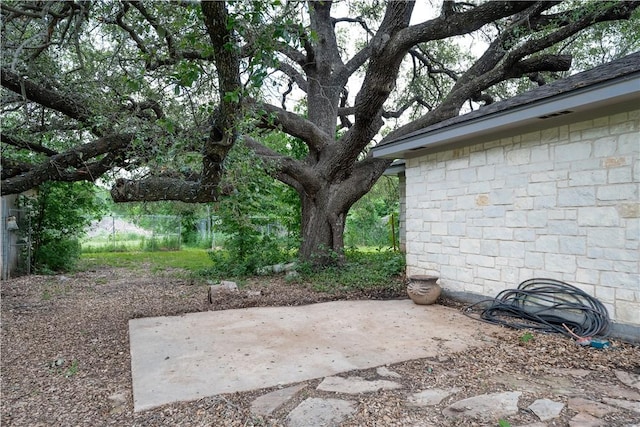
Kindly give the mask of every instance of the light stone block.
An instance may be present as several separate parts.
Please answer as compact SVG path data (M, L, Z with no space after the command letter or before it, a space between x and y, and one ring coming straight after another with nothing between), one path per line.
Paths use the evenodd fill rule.
M545 227L547 223L547 211L534 210L536 211L531 211L527 212L527 224L529 227L538 228Z
M545 253L545 269L553 272L572 273L576 272L576 261L574 256L566 255L562 255L551 253Z
M482 227L472 226L467 226L467 236L468 238L481 239L482 237L483 229Z
M442 245L448 247L455 247L455 248L459 247L459 245L460 237L454 236L443 236L442 239ZM446 228L446 224L441 224L444 225Z
M527 191L527 195L532 196L546 196L555 195L557 190L555 182L541 182L537 183L532 183L528 186Z
M640 302L640 290L634 291L636 290L621 288L615 288L615 296L616 300L621 300L631 302Z
M622 167L620 168L610 169L606 172L608 172L608 183L612 184L619 183L625 183L632 182L632 169L629 167Z
M624 249L606 248L602 249L602 255L605 259L612 260L615 262L623 261L638 262L638 250L637 246L631 249Z
M486 155L487 165L493 165L500 164L504 163L505 159L504 152L504 147L495 147L487 150Z
M636 274L623 273L610 271L603 271L600 276L601 278L601 284L604 286L608 286L618 288L624 288L636 291L640 291L640 276Z
M597 199L603 201L626 200L638 200L638 184L629 184L617 184L606 186L599 187L597 190Z
M586 255L586 244L587 238L580 236L565 236L559 240L559 252L563 254L578 255Z
M609 315L609 319L613 322L617 322L615 311L615 305L611 303L603 303L604 306L608 315Z
M469 193L477 194L480 193L488 193L492 188L491 182L478 180L478 181L469 183L467 188L468 188Z
M576 271L575 280L581 283L586 283L594 285L600 285L600 271L592 269L578 268ZM568 281L571 282L571 280Z
M495 262L496 258L494 257L481 255L471 254L466 256L466 261L467 265L474 266L487 267L491 267L491 268L495 267Z
M525 254L524 245L522 242L508 241L499 241L499 252L501 257L514 258L524 258Z
M579 226L618 226L620 221L618 213L615 207L610 206L598 207L582 207L578 209L578 214L577 221Z
M621 323L625 323L637 325L640 324L640 303L631 302L623 301L618 301L615 306L616 320Z
M533 209L552 209L556 208L557 204L557 198L555 194L554 195L544 196L538 196L534 198L534 204Z
M443 181L445 178L445 169L443 168L436 168L438 169L434 169L427 171L426 175L426 179L428 183L432 183L440 181Z
M479 295L484 295L484 286L474 283L464 283L463 291L469 293Z
M614 267L613 271L616 271L622 273L640 274L639 264L637 259L633 261L615 261ZM636 255L639 251L635 251Z
M537 252L526 252L524 261L525 267L533 269L542 269L544 266L544 254Z
M475 152L470 153L469 160L469 166L483 166L487 164L487 159L486 152L484 151L473 151Z
M507 164L516 166L521 165L525 165L530 163L531 154L531 150L527 148L521 148L523 149L518 149L507 151L506 154Z
M534 198L528 197L517 197L514 201L513 205L515 209L522 210L528 210L533 209L534 205Z
M513 230L508 228L502 227L494 227L490 226L483 229L483 239L508 240L513 240Z
M484 240L484 239L480 241L480 254L487 256L499 256L499 244L498 246L499 241L493 240Z
M543 146L531 147L531 162L535 164L544 163L550 163L550 151L548 145L541 145ZM557 132L557 127L556 130Z
M607 136L602 138L596 139L593 144L595 157L606 157L614 155L616 151L616 145L617 139L613 136Z
M620 228L606 227L590 227L587 231L587 245L591 247L600 247L624 249L626 241L625 236L625 230Z
M534 230L526 228L516 228L518 229L514 229L513 235L514 240L521 242L531 242L535 241L536 237L536 234Z
M559 240L558 236L552 235L542 235L537 238L535 242L535 248L536 252L550 253L555 254L559 252Z
M438 209L423 209L421 213L422 219L427 222L434 222L441 221L441 211Z
M548 234L559 235L576 235L579 233L579 229L578 225L575 220L564 220L560 221L549 221L545 230Z
M614 261L601 258L577 257L577 263L578 267L586 269L590 269L604 271L613 270Z
M448 226L448 234L454 236L465 236L466 234L466 224L462 223L449 223Z
M579 142L565 144L557 145L556 144L553 148L554 157L555 161L573 161L581 159L586 159L591 156L592 148L590 142L584 142Z
M438 275L441 279L454 280L455 280L457 276L457 272L458 268L453 266L445 265L441 265L439 271L439 275Z
M489 181L494 179L495 177L495 166L493 165L489 165L485 166L481 166L477 168L477 179L480 181Z
M457 274L456 279L463 282L472 282L474 279L474 274L473 269L469 268L458 268L457 270Z
M476 279L483 279L496 281L500 280L500 271L494 268L478 267L476 271ZM483 288L485 288L486 293L486 288L483 281Z
M505 216L506 208L503 206L488 206L483 208L483 212L485 217L490 218L501 218Z
M438 222L434 222L432 223L431 224L431 234L434 235L446 235L447 233L447 225L446 223Z
M569 172L565 170L552 170L543 172L536 173L532 173L529 178L529 182L555 182L568 179ZM535 170L538 170L537 165Z
M570 207L591 206L595 205L596 197L596 190L592 187L572 187L564 189L558 189L558 206L565 207Z
M640 153L639 143L640 141L640 135L637 131L623 134L618 136L618 153L631 153L636 154Z
M519 282L519 269L510 267L503 267L500 271L500 278L503 283L513 284L514 289Z
M476 239L460 238L460 253L480 254L480 241Z
M592 140L607 136L609 135L608 123L607 125L584 130L582 132L582 140Z
M581 186L602 185L607 183L607 170L592 170L590 171L575 171L570 173L568 182L569 186Z
M505 226L510 227L525 227L528 225L527 216L527 211L509 211L505 213Z
M514 200L514 189L505 189L501 188L492 191L489 197L492 204L499 205L505 205L512 204Z
M569 132L573 132L580 131L584 129L588 129L593 127L593 120L583 120L583 121L575 123L570 123L569 126Z
M615 298L616 292L615 288L608 287L602 286L596 286L595 291L595 297L601 301L611 303L615 303Z
M463 169L467 169L469 166L469 158L467 157L463 157L461 158L460 158L449 160L446 163L447 174L451 171Z

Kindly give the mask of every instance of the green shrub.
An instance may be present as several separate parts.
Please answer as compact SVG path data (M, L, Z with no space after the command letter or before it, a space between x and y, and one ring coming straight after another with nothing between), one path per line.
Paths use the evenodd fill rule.
M41 272L58 271L68 271L74 269L81 254L81 246L78 239L67 239L56 241L50 241L38 247L34 257L40 262L37 265L37 270Z
M213 274L228 277L244 277L256 274L261 268L280 263L290 261L292 257L289 252L285 248L281 246L281 241L268 235L259 235L251 233L237 233L229 237L225 245L225 249L212 250L208 252L209 256L213 263L213 267L207 270L204 274L209 275Z
M341 290L360 290L377 288L381 290L385 289L395 292L404 287L402 279L405 263L404 254L388 250L380 250L373 252L369 252L354 250L345 251L346 261L343 266L334 266L321 269L315 269L309 264L301 265L298 270L300 274L296 281L311 283L316 290L329 292Z

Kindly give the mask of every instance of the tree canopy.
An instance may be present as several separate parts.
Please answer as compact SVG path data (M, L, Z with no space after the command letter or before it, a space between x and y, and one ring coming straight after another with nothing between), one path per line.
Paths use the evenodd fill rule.
M593 53L580 56L580 64L591 66L591 60L606 61L640 47L629 20L637 23L639 1L499 1L474 3L450 1L432 4L433 18L411 1L332 1L174 2L130 1L8 1L2 1L2 194L17 194L48 181L93 181L102 179L113 184L111 195L116 202L174 200L192 203L214 201L233 188L224 184L224 159L237 141L254 151L261 160L255 164L297 191L301 201L303 240L299 255L327 260L330 252L342 252L344 226L349 208L369 190L390 163L368 156L368 149L374 143L398 137L527 88L557 78L570 70L574 51ZM267 135L282 135L280 144L273 144Z

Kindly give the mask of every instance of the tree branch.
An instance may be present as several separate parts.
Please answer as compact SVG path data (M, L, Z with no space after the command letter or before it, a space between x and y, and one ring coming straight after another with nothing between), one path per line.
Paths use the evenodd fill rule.
M1 68L1 82L2 86L20 95L25 96L28 100L52 109L83 123L92 126L92 130L96 135L101 136L104 132L97 127L93 126L91 119L93 115L91 110L81 101L70 96L45 87L36 83L29 79L20 76L16 73L5 68Z
M62 153L51 156L41 163L33 166L27 173L17 176L2 180L1 195L12 194L17 194L38 186L43 182L64 180L65 176L69 176L69 169L81 169L86 166L86 162L101 155L109 153L113 155L127 148L135 136L131 134L117 134L103 137L92 143L82 145ZM86 180L91 180L96 178L100 175L91 176L87 173Z
M53 156L59 153L41 145L30 142L14 135L9 134L5 133L0 133L0 138L1 142L20 148L26 149L35 152L44 154L48 156Z
M263 109L267 113L267 117L263 117L262 126L268 128L274 129L280 127L288 134L301 139L313 150L320 151L333 137L325 133L312 122L297 114L289 112L283 109L267 103L259 104L259 108ZM271 118L275 118L275 121L270 122Z

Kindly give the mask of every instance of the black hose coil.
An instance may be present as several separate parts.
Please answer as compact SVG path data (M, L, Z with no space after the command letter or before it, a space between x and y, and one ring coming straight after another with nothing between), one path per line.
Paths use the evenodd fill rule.
M559 333L575 338L575 336L584 337L606 336L609 332L610 322L607 309L601 302L578 288L558 280L541 278L534 278L522 282L517 289L510 289L500 292L495 299L480 301L465 308L464 313L471 317L478 318L477 314L479 310L479 319L490 323L502 325L517 329L530 329L550 333Z

